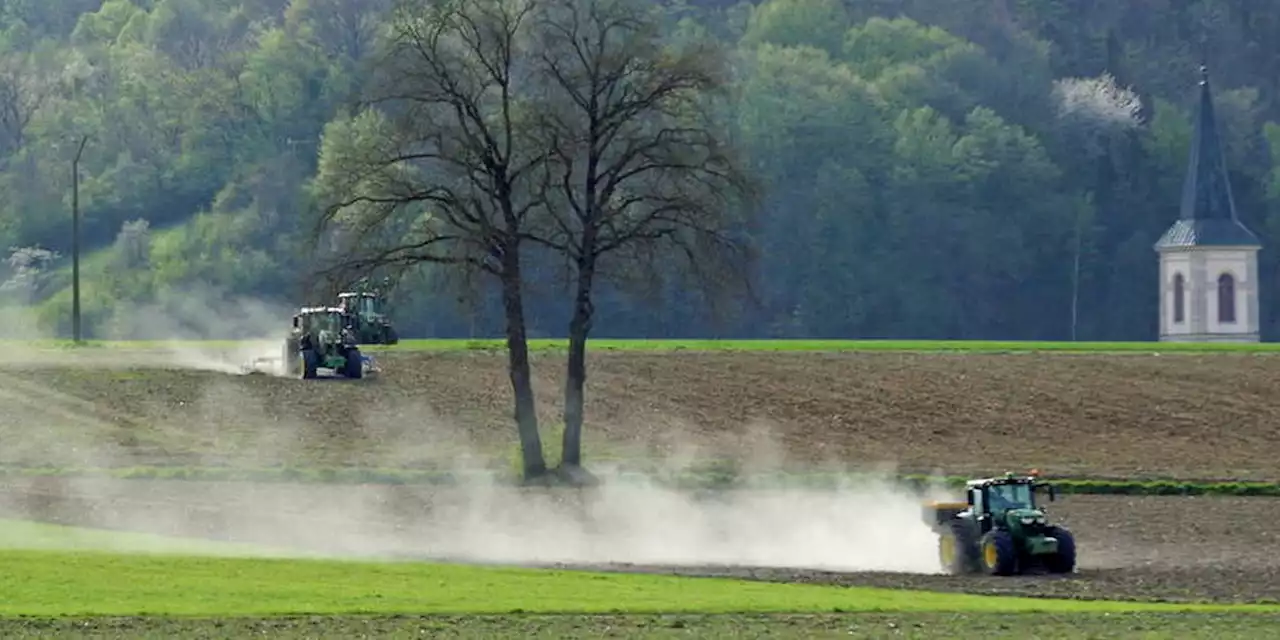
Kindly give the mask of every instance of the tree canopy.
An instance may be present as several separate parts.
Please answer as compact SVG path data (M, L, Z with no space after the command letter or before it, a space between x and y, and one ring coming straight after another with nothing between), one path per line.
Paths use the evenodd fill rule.
M1177 214L1202 61L1210 66L1235 201L1242 219L1265 242L1261 261L1263 338L1280 335L1280 308L1264 286L1280 274L1280 136L1280 51L1270 43L1280 30L1280 6L1219 0L1100 3L1077 0L802 0L670 0L660 3L663 43L674 51L713 39L727 51L725 101L706 112L762 184L755 222L738 230L758 258L750 272L750 290L729 314L712 314L701 291L681 279L689 265L659 262L655 288L640 294L620 277L600 282L593 297L592 336L668 337L862 337L1148 340L1156 336L1157 257L1151 247ZM0 249L0 304L31 304L44 328L70 335L70 166L81 136L90 136L81 161L80 204L84 217L86 335L107 337L121 325L112 319L140 304L175 304L195 285L297 305L305 301L298 282L312 265L307 249L321 199L344 181L382 179L352 173L362 159L350 146L409 117L409 106L376 114L361 109L384 75L394 39L394 0L69 0L9 2L0 7ZM459 287L450 265L422 262L395 296L403 336L503 335L505 318L500 288ZM563 335L571 313L562 255L529 249L524 303L530 336ZM438 206L379 242L443 233ZM460 241L447 248L453 258L482 261L488 246ZM456 68L483 68L485 62L457 48Z

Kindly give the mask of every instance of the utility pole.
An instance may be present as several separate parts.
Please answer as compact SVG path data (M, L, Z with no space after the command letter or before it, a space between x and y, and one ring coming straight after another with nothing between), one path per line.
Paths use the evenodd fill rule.
M80 284L80 217L78 199L78 169L81 156L88 139L88 135L82 135L75 156L72 162L72 203L73 225L72 252L72 321L74 342L78 345L82 343L81 305Z

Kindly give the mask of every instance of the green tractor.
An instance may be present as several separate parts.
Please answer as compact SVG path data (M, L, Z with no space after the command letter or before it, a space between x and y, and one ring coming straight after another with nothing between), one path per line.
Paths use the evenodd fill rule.
M383 308L383 298L377 293L367 289L338 293L339 307L354 320L354 330L359 344L377 344L394 345L398 343L398 335Z
M326 369L349 378L358 379L363 377L365 363L358 347L350 316L343 309L334 307L310 307L301 309L293 317L293 326L284 344L283 361L286 372L307 379L318 378L318 369Z
M1076 565L1075 539L1065 527L1047 522L1045 510L1036 503L1036 491L1046 488L1050 502L1056 499L1054 486L1040 481L1037 475L1019 476L1009 473L1001 477L971 480L966 483L966 502L925 504L925 522L939 535L939 561L948 573L959 574L982 572L1001 576L1025 573L1037 566L1056 574L1072 573Z

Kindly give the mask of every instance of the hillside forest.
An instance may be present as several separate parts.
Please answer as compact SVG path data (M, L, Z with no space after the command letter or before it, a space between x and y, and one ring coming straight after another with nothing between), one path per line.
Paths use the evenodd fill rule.
M669 0L659 4L663 46L716 46L727 61L727 99L713 114L760 189L740 230L753 248L749 288L720 310L679 278L656 274L638 288L617 277L597 286L592 336L1150 340L1156 336L1157 259L1152 245L1177 216L1203 62L1209 67L1234 195L1241 219L1265 242L1260 262L1264 340L1280 331L1280 303L1269 292L1280 271L1280 73L1280 4L1235 0L765 0ZM193 291L213 299L250 298L294 307L307 301L320 196L343 165L336 136L359 126L352 119L376 78L395 0L8 0L0 5L0 246L7 249L0 273L4 305L27 307L45 330L69 335L72 171L76 167L83 250L83 309L87 337L144 337L130 310L190 308ZM404 337L502 336L503 310L496 282L462 278L450 264L418 264L393 292L394 317ZM531 252L525 267L528 335L563 336L570 317L571 263Z

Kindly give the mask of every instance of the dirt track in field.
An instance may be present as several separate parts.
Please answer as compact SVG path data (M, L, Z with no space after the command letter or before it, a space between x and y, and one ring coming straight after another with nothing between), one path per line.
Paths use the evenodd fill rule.
M1036 466L1048 475L1164 476L1279 480L1280 358L1248 355L1162 356L731 353L640 354L598 353L590 359L587 456L733 456L770 464L896 464L905 469L977 475ZM366 381L307 381L190 370L158 370L162 357L103 355L95 365L29 360L0 369L0 464L103 465L172 464L352 464L390 466L439 463L471 450L506 456L513 450L505 359L498 353L390 353L378 356L386 373ZM1082 572L1072 577L995 579L733 567L681 567L680 573L740 575L760 579L1083 597L1244 600L1280 599L1280 543L1272 529L1280 510L1278 499L1113 498L1073 496L1053 507L1080 538ZM154 482L125 500L151 517L133 519L154 531L231 537L272 533L267 523L246 532L199 484ZM100 525L101 500L92 510L47 498L64 490L10 485L2 494L5 513ZM541 353L534 360L543 424L557 423L563 357ZM303 516L273 532L325 537L326 528ZM386 508L402 517L423 506L424 499L398 491ZM239 499L253 500L278 489L262 487ZM673 570L668 567L634 566L625 570Z
M671 572L692 575L745 577L759 580L821 584L871 586L1018 596L1184 601L1253 602L1280 602L1280 535L1273 525L1280 516L1280 500L1267 498L1070 496L1050 508L1050 516L1068 526L1077 538L1081 562L1077 572L1069 576L1035 575L1008 577L922 575L874 572L840 572L738 567L726 568L616 567L620 570Z
M593 353L588 386L588 456L715 455L781 457L798 464L891 463L910 470L985 474L1009 468L1036 467L1049 474L1280 479L1280 357L1239 355L1161 356L738 353L680 354ZM15 366L0 370L0 463L55 464L234 463L416 464L473 449L507 456L513 451L508 382L501 353L392 353L378 356L386 371L377 381L309 381L186 370L130 368L115 355L117 367ZM559 423L562 356L535 355L536 385L543 425Z

